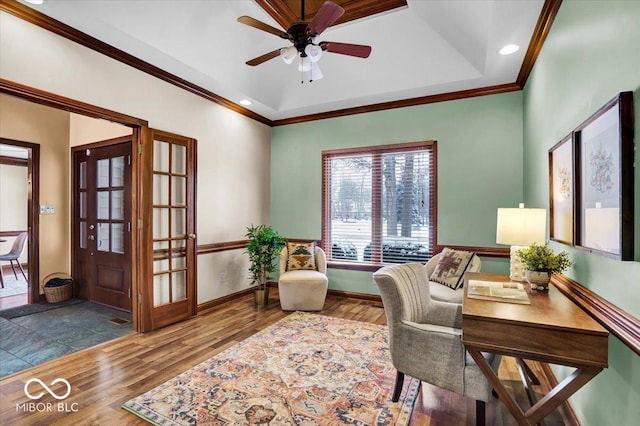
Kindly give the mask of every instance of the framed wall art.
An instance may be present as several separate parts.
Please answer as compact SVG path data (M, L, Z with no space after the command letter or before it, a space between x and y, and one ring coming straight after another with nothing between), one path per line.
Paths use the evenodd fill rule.
M562 243L570 245L574 245L574 230L575 188L574 171L575 167L574 162L574 143L573 132L554 145L549 151L549 159L550 229L550 239Z
M594 253L622 260L633 260L634 243L633 239L634 209L633 168L634 155L633 144L633 105L632 92L623 92L610 101L577 128L575 132L576 170L575 176L577 180L576 193L576 246Z

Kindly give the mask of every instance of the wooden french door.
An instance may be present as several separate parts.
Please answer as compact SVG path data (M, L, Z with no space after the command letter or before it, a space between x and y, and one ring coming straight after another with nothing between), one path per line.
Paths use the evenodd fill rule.
M141 254L141 263L145 265L146 277L141 279L141 305L149 320L142 322L141 331L148 331L187 319L196 314L196 259L195 200L196 144L194 139L152 129L144 129L142 152L144 160L142 181L143 185L141 210L144 217L144 250Z
M74 151L74 192L73 213L74 277L78 294L92 301L128 311L132 310L132 255L131 238L132 180L131 161L132 137L128 136L90 145L91 148Z

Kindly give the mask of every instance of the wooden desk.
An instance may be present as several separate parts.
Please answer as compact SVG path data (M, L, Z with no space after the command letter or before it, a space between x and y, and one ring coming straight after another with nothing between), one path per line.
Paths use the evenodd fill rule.
M468 280L509 281L509 276L483 273L465 273L465 292L462 310L462 340L468 351L481 369L513 416L520 425L534 425L554 410L580 388L608 366L608 331L550 284L548 292L528 291L531 305L507 303L467 298ZM480 351L512 356L517 358L575 367L575 371L525 412L519 407L482 356Z

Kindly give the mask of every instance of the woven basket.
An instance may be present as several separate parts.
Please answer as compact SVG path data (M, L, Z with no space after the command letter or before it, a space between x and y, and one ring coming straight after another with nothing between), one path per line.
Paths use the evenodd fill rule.
M55 303L64 301L69 299L72 297L73 289L73 282L60 286L54 287L47 287L46 284L49 280L58 276L58 278L72 279L68 274L62 273L52 273L44 278L44 284L45 282L44 291L45 297L48 303Z

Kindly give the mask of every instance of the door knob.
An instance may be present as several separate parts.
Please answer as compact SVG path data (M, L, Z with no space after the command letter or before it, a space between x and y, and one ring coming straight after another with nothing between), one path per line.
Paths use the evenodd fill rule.
M86 238L88 238L88 240L93 240L96 238L92 235L90 235Z
M187 235L188 239L192 240L196 238L196 234L192 233L190 233Z

